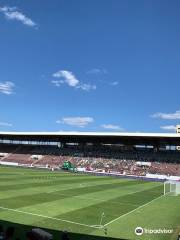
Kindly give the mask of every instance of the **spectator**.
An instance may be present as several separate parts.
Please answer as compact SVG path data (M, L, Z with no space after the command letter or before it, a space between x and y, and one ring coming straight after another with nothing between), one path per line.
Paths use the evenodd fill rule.
M4 240L4 234L3 227L4 226L0 225L0 240Z
M5 233L5 240L12 240L14 235L14 231L15 231L14 227L8 227Z
M31 231L26 234L27 239L30 240L52 240L53 238L53 236L49 233L43 230L44 229L37 228L32 229Z
M62 238L60 239L65 240L70 240L67 232L65 230L62 235Z

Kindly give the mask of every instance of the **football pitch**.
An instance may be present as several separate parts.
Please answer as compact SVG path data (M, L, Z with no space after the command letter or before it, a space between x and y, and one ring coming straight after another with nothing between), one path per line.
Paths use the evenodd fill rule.
M4 167L0 167L0 219L17 223L24 224L58 230L66 230L70 232L94 235L127 239L137 239L152 240L150 239L176 240L180 227L180 196L163 196L163 183L129 179L125 178L117 178L101 176L93 176L89 175L60 172L50 172L43 170L28 169ZM173 230L172 233L160 234L155 234L145 233L139 237L135 233L135 227L141 227L147 229L166 229Z

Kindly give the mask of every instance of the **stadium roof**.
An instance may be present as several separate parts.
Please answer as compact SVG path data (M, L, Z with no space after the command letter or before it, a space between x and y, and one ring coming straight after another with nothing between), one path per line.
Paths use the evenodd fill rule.
M69 142L78 143L92 143L125 144L129 144L136 145L140 144L153 145L180 145L180 134L172 133L141 133L137 132L133 133L125 132L68 132L62 131L60 132L0 132L0 140L4 140L27 141L35 141L56 142L60 142L71 143Z
M134 132L85 132L71 131L67 131L49 132L17 132L13 131L15 132L0 132L0 136L3 135L12 135L16 136L19 135L24 136L22 135L33 136L46 136L50 135L55 136L61 136L65 135L69 136L73 135L80 136L136 136L155 137L176 137L180 138L180 134L172 133L152 133Z

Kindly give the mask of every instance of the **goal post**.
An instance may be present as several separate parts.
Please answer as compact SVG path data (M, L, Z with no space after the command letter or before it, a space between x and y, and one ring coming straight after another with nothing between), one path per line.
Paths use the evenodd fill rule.
M164 195L168 195L167 194L169 195L176 196L180 194L180 182L176 181L168 181L164 182Z

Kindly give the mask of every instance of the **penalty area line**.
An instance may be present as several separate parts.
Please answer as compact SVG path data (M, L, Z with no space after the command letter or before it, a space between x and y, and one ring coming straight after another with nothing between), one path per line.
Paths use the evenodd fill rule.
M76 225L87 227L92 228L98 229L101 228L100 226L96 225L89 225L85 224L72 221L59 218L53 217L48 216L34 213L23 211L21 210L8 208L0 206L0 209L9 211L14 212L21 213L23 214L35 216L48 219L59 221L69 223Z
M126 213L122 215L121 215L118 217L105 224L104 223L104 227L105 227L114 222L132 213L144 207L157 200L165 196L163 195L162 195L158 197L140 206L134 209L133 210Z

